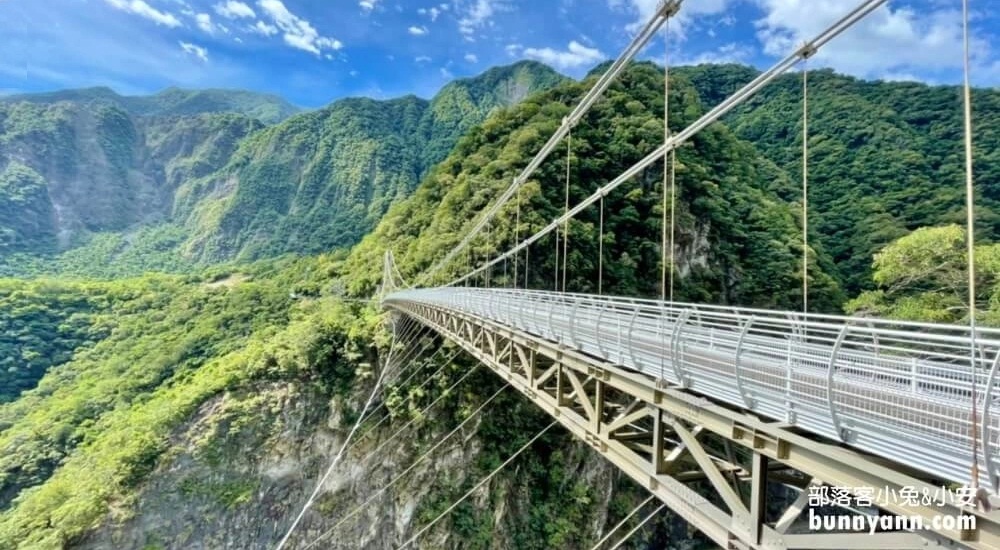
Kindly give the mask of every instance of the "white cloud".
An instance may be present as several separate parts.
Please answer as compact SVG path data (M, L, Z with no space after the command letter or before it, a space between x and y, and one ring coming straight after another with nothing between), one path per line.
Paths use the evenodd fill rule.
M258 20L254 26L249 29L253 32L259 34L263 36L270 36L274 35L278 33L278 29L273 25Z
M472 64L478 63L478 59L476 55L471 53L467 53L464 57L465 61L469 63L474 63Z
M210 34L214 34L217 29L213 23L209 14L205 13L198 13L195 17L196 22L198 27L205 32Z
M516 43L512 43L505 46L505 50L510 57L515 57L520 54L523 49L523 45Z
M194 44L185 42L179 42L179 43L184 52L197 57L203 62L208 62L208 52L206 48L198 46Z
M447 9L447 4L443 4L439 7L437 6L433 6L429 8L421 8L417 10L418 14L427 16L430 18L431 22L435 22L442 12Z
M683 38L684 29L688 27L693 19L702 16L719 14L726 10L728 0L700 0L696 2L684 2L679 12L671 20L671 32ZM611 8L635 14L636 20L627 27L630 31L635 32L643 27L651 18L661 3L661 0L609 0L608 4Z
M960 11L951 8L931 9L916 11L906 7L895 8L884 6L876 10L819 51L814 59L839 71L864 77L882 77L953 69L960 64L962 46L962 20ZM846 14L850 9L839 0L754 0L765 13L756 23L758 37L765 53L777 56L784 56ZM974 59L983 62L988 58L989 48L985 42L973 42Z
M367 12L371 12L375 9L377 5L379 0L359 0L359 6L363 11Z
M324 50L340 50L344 45L338 40L320 35L310 22L291 13L280 0L259 0L258 5L273 21L282 32L285 43L291 47L299 49L318 55Z
M432 61L432 58L428 56L423 55L415 57L414 61L417 63L424 63Z
M428 29L424 26L416 27L418 26L410 26L408 29L409 34L416 36L422 36L428 34Z
M180 20L175 16L169 12L157 10L142 0L104 0L107 4L115 8L144 18L152 21L159 25L163 25L172 28L181 26Z
M228 19L251 18L256 18L256 14L250 6L243 2L232 0L226 1L228 2L216 4L213 9L220 15Z
M701 53L692 58L684 58L680 60L671 60L672 65L694 65L710 63L712 64L731 63L746 63L753 55L756 52L752 46L733 42L726 44L715 49Z
M607 57L596 48L589 48L574 40L569 43L567 50L560 51L549 48L523 48L523 55L529 58L536 59L557 68L566 69L595 64ZM508 46L508 52L512 51Z
M459 20L459 31L469 39L478 29L492 25L492 17L499 11L506 9L506 5L501 0L475 0Z
M442 78L447 79L449 80L454 78L454 76L447 68L443 67L440 68L440 73L442 77Z

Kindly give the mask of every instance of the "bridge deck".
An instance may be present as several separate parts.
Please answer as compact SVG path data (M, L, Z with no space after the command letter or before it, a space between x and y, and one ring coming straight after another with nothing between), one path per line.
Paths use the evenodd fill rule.
M420 303L481 316L721 401L801 428L925 472L944 481L967 483L972 461L972 375L968 328L954 326L899 323L879 320L669 303L638 299L504 289L442 288L400 291L387 297L385 302ZM990 408L998 393L995 382L1000 339L998 331L977 332L976 390L979 412L976 429L980 436L979 461L983 485L992 486L1000 461L997 457L1000 420Z

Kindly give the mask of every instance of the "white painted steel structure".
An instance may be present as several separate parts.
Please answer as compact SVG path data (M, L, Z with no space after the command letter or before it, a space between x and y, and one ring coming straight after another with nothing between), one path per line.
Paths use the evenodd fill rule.
M407 304L426 305L484 318L643 374L734 407L758 414L882 457L948 482L968 483L972 459L971 370L968 353L970 336L968 327L688 304L668 303L644 299L508 289L436 288L398 291L385 297L384 305L405 311ZM1000 331L982 329L976 333L979 352L975 375L979 412L981 484L994 488L999 461L1000 416L993 405L999 394L996 371L1000 362Z

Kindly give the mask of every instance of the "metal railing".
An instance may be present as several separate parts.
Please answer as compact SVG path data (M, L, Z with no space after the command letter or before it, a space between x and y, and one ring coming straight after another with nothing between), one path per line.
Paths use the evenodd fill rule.
M507 289L437 288L408 290L388 295L384 304L406 311L406 304L421 304L490 320L566 346L728 404L746 409L892 460L950 482L968 483L972 464L972 396L974 379L978 410L980 484L992 488L1000 470L1000 421L996 370L1000 361L1000 330L980 329L975 336L979 353L974 372L969 360L970 332L968 327L718 306L673 303L631 298Z

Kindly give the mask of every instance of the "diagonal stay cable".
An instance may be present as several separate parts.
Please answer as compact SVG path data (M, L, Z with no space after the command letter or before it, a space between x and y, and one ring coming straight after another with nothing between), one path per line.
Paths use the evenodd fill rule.
M666 508L666 504L662 504L651 512L623 537L617 541L611 550L616 550L619 548L640 529L646 525L652 518Z
M420 369L416 369L407 376L407 378L398 383L393 381L394 387L401 387L406 385L415 376L420 372ZM434 357L437 356L447 349L442 345L437 351L421 363L425 364L434 360ZM446 366L451 363L461 350L457 348L449 357L442 362L442 366ZM439 368L431 377L438 373L441 369ZM420 386L421 387L426 384L426 381Z
M326 531L303 549L308 550L332 533L339 527L381 496L451 438L463 428L480 413L508 387L510 383L506 383L486 400L455 428L437 441L434 445L417 458L409 467L389 481L389 483L352 510Z
M478 369L478 364L468 371L461 377L444 391L433 401L418 413L421 415L425 413L435 405L450 394L451 391ZM387 444L391 442L419 419L419 415L411 419L375 448L370 454L375 454L382 450Z
M606 184L566 213L553 220L545 227L506 252L487 263L448 283L444 286L456 286L492 266L525 249L553 231L558 229L565 220L574 217L588 207L662 158L665 153L675 149L738 105L744 102L773 80L790 69L800 59L813 53L845 31L874 10L884 4L887 0L866 0L845 16L827 28L821 33L748 83L683 130L671 135L670 139L610 182Z
M375 383L362 410L362 414L354 424L339 451L317 484L286 533L275 549L282 550L304 516L307 510L311 507L323 486L344 454L352 438L359 427L363 416L370 406L376 395L386 374L390 370L393 348L391 345L389 355L386 360L386 364Z
M458 350L448 359L433 373L424 380L416 389L418 390L422 389L438 374L445 368L452 364L454 357L462 350ZM359 436L352 445L351 449L354 447L391 417L389 414L381 418L378 422ZM377 410L385 405L384 401L378 405L373 411Z
M446 509L395 550L401 550L411 545L421 536L463 502L477 490L484 485L539 439L543 435L553 427L557 425L559 421L552 421L499 466L491 472Z
M638 505L600 539L592 546L590 550L597 550L606 542L635 515L646 505L656 497L651 495Z
M413 361L406 366L399 366L394 370L397 370L397 377L407 370L412 370L406 380L401 383L396 385L395 387L401 387L422 369L418 368L425 363ZM362 423L368 420L385 405L385 401L383 400L360 417ZM440 349L426 359L431 362L435 356L442 350ZM362 433L360 437L364 437L370 430L370 429ZM386 381L383 385L388 386L392 382ZM447 365L451 360L450 358L442 367ZM421 387L427 383L426 380L421 386ZM381 422L371 429L378 426ZM440 372L440 369L434 373ZM397 363L397 365L401 365L401 363ZM455 357L453 353L452 358Z

